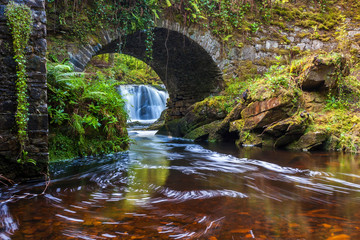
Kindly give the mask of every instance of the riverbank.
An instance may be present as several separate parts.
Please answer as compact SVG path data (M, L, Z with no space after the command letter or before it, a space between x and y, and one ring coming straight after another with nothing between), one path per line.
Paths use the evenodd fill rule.
M319 51L317 53L309 54L298 60L294 60L284 65L279 63L274 65L262 76L254 76L234 81L218 96L210 97L192 106L184 118L167 122L160 132L200 141L206 140L212 142L235 141L238 146L260 146L293 150L321 150L359 152L360 148L360 129L358 125L360 118L358 101L360 97L360 86L358 82L359 72L359 65L357 61L343 54L334 52L330 53Z

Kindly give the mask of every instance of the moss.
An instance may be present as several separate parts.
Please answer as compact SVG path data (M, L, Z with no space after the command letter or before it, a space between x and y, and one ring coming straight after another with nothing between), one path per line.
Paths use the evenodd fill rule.
M310 37L311 33L307 32L303 32L296 35L298 36L295 37L301 38Z
M310 126L309 130L314 132L318 131L322 132L326 132L332 139L327 146L330 149L334 149L349 152L358 152L360 149L360 126L357 125L360 121L360 116L358 113L350 111L343 109L333 109L320 113L314 114L314 122L312 126Z
M215 142L216 138L214 138L216 129L218 129L222 121L220 119L219 121L215 121L211 123L204 125L195 129L189 133L185 135L185 138L190 139L197 141L209 140L208 139L211 134L212 136L211 140Z
M225 117L226 115L231 109L234 103L233 102L229 97L225 96L211 96L206 98L202 101L195 104L194 105L193 112L196 114L201 114L207 116L205 115L219 116L219 118Z
M240 120L236 120L230 123L230 125L229 132L241 132L244 126L245 122L245 120L243 119L238 119Z
M239 146L261 146L262 144L262 139L260 135L259 137L259 134L247 131L243 131L239 133L239 138L236 142L236 145Z
M272 21L271 24L277 26L278 26L283 29L286 29L285 23L280 21Z
M281 38L284 43L288 44L292 43L291 42L284 34Z
M53 133L49 135L49 155L50 161L55 161L69 159L74 158L79 156L79 153L77 147L77 141L63 134L62 131L56 131L56 133Z

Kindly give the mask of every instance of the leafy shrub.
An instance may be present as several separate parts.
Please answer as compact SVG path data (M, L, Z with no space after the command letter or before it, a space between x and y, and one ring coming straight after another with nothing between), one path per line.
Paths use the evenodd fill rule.
M75 145L77 155L91 155L101 153L105 153L123 150L127 148L129 141L126 128L126 119L127 115L124 109L124 101L115 89L116 81L103 78L87 78L85 74L73 72L71 66L49 63L48 66L49 110L50 124L50 150L52 159L60 159L57 155L62 156L73 156L74 149L68 144ZM59 141L65 137L68 141ZM61 134L58 133L61 128ZM60 145L57 143L64 142ZM65 154L70 151L71 153Z

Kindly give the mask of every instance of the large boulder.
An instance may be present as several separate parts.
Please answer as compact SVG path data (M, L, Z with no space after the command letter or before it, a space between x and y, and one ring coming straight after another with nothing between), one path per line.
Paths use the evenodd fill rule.
M310 91L317 91L323 89L337 89L337 82L340 75L344 76L349 73L346 69L346 58L340 57L326 61L326 59L322 59L317 57L314 57L312 65L307 71L304 77L300 83L303 90Z
M318 131L314 131L316 132L309 132L300 137L300 139L296 142L293 143L287 147L288 149L293 150L301 150L306 151L315 150L324 144L327 139L328 139L328 135L324 132Z
M264 101L260 101L251 103L241 112L241 116L244 121L244 125L242 130L247 130L262 129L268 125L281 120L288 118L292 113L292 106L291 99L283 98L279 97L275 97Z
M230 127L231 123L232 122L236 120L241 119L241 111L246 107L245 103L242 101L238 103L226 117L216 128L211 136L212 140L225 142L227 141L231 141L238 138L238 133L234 134L234 131L230 131Z
M195 140L193 141L215 140L215 138L213 137L215 133L215 131L221 123L223 121L219 120L199 127L193 130L184 136L185 138Z
M158 134L166 134L178 137L183 137L187 134L196 129L204 125L211 123L215 121L222 120L226 117L227 113L225 106L226 100L224 97L219 96L217 97L211 97L207 98L200 102L195 103L187 109L187 112L183 118L170 121L165 121L165 124L159 129Z
M310 115L305 111L300 114L293 116L284 120L274 123L267 127L263 132L264 135L268 135L266 136L273 139L272 146L276 148L281 148L288 145L297 140L302 136L307 128L308 124L310 121Z

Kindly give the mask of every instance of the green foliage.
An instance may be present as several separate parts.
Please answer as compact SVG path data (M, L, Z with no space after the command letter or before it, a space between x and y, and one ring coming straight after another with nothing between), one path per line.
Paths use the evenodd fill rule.
M19 163L23 163L30 162L35 164L34 160L28 158L27 153L25 149L27 138L28 111L27 90L26 60L25 53L25 49L28 43L32 29L33 22L30 8L25 5L15 3L11 1L7 6L6 11L6 15L13 40L14 58L17 65L17 78L16 82L17 102L17 108L15 116L18 134L17 135L20 146L20 157L18 160Z
M162 84L160 79L154 70L150 66L138 59L128 55L119 54L115 54L111 64L109 54L102 54L104 55L99 55L93 58L90 63L86 68L86 72L96 74L96 77L100 79L106 78L107 79L114 79L118 81L122 84L145 84L158 85Z
M120 94L116 91L115 87L118 83L117 81L103 78L88 78L83 74L73 72L71 66L49 63L48 66L49 109L50 127L50 150L52 159L58 159L57 154L60 156L78 156L121 151L127 148L129 141L126 128L126 119L127 115L124 109L124 102ZM76 145L75 151L71 146ZM68 139L62 143L61 139Z
M159 6L159 1L153 0L143 0L133 1L121 0L117 1L107 0L91 0L85 1L73 0L69 1L57 0L47 0L47 11L50 21L49 26L59 31L65 31L70 34L64 36L73 39L79 39L83 42L87 42L87 36L92 35L96 36L99 29L110 29L124 34L124 35L132 33L138 30L143 30L146 34L146 53L148 58L152 59L152 44L154 37L153 29L154 27L154 20L158 18Z

